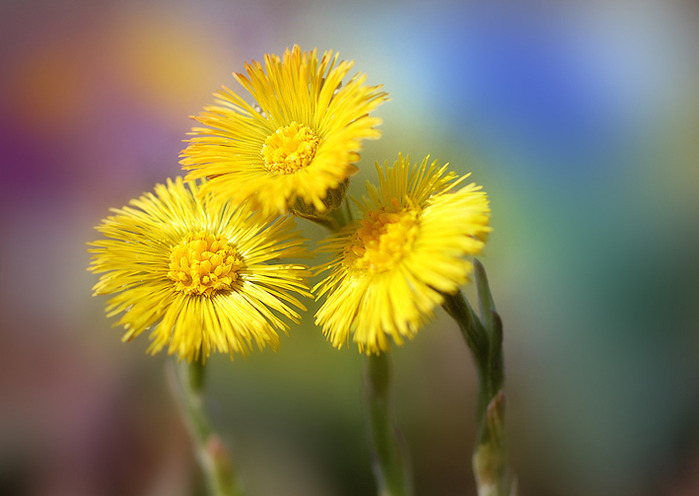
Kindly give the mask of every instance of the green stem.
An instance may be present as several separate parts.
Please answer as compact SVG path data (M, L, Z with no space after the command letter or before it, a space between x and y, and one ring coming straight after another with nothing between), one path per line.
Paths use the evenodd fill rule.
M205 410L204 393L205 365L198 361L187 363L183 361L175 365L171 370L171 384L174 395L178 401L180 409L188 428L192 441L195 446L195 452L206 481L208 492L211 496L242 496L242 492L238 489L228 453L221 439L214 431Z
M315 216L304 214L305 213L294 212L294 216L300 217L313 222L324 227L333 233L338 231L344 226L344 222L339 218L335 211L334 211L329 214L324 216Z
M452 295L445 295L445 300L443 306L447 312L457 323L475 362L479 383L476 413L478 425L482 424L489 402L494 396L496 392L491 376L488 372L488 361L490 353L488 336L485 329L469 304L460 291Z
M407 454L402 436L394 421L391 391L391 367L390 356L387 352L376 355L369 355L366 360L366 365L364 382L365 388L365 400L370 430L374 469L378 487L378 496L409 496L413 494Z
M476 260L474 266L481 318L477 316L469 303L460 292L452 295L445 295L444 308L456 321L472 354L477 371L479 384L476 412L478 436L472 459L472 465L478 488L478 496L513 496L517 492L516 483L508 467L505 422L506 398L504 392L503 332L501 319L495 309L486 274L482 264Z
M414 495L408 461L407 448L393 417L391 378L391 361L388 353L367 356L365 366L364 388L365 396L365 409L369 426L374 470L379 496L410 496ZM348 200L344 198L344 206L327 211L323 215L309 214L304 212L300 215L336 233L352 221L352 215Z
M330 231L337 232L345 226L351 221L351 213L349 209L349 205L345 195L349 182L349 178L335 188L328 191L326 197L323 202L327 208L322 211L318 211L314 205L308 204L298 198L290 208L290 212L294 215L311 221L326 228Z

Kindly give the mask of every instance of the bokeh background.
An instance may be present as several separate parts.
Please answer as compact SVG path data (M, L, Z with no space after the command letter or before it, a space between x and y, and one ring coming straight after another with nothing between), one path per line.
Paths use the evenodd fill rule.
M187 495L201 493L202 482L166 383L167 356L146 357L146 336L126 346L103 312L105 298L93 298L85 243L97 237L93 228L108 212L179 172L178 156L192 120L220 85L236 86L230 72L242 70L244 62L292 46L337 50L374 84L383 84L393 99L378 110L384 138L366 145L352 193L360 195L376 161L395 160L400 151L418 160L428 153L484 185L491 197L494 229L484 260L504 323L511 452L522 495L699 496L699 167L699 5L689 0L558 2L446 1L414 2L238 0L166 1L4 0L0 7L0 351L0 492L4 495ZM375 493L361 409L361 358L354 349L333 350L307 315L274 353L269 351L231 362L226 356L211 360L208 406L252 495L354 496ZM418 495L474 495L470 466L476 379L471 360L454 325L441 310L436 320L394 354L396 413L411 452ZM301 223L312 245L325 235L318 227Z

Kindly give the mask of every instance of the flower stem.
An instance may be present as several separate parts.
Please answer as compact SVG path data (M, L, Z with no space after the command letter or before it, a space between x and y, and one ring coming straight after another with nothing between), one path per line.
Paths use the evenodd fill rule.
M480 319L460 291L452 295L445 295L444 307L457 323L471 352L477 370L479 383L476 413L478 436L472 459L472 464L479 496L516 496L516 481L513 477L508 466L505 424L504 364L502 347L503 337L502 322L495 308L484 267L476 260L474 265L481 317Z
M391 362L389 353L383 353L376 355L369 355L366 359L366 363L364 383L366 408L370 430L374 470L377 483L379 496L409 496L413 494L407 454L402 436L394 421L391 388Z
M391 366L390 353L379 353L366 356L364 379L364 402L370 433L374 475L377 482L379 496L410 496L414 494L407 450L403 437L395 422L392 403ZM344 206L327 211L323 216L305 216L310 220L322 225L335 234L352 221L352 213L347 199L345 197Z
M219 435L214 432L205 410L204 393L205 365L198 361L193 361L189 364L183 361L174 365L170 370L171 388L179 404L181 412L187 425L195 450L196 455L205 478L209 496L242 496L242 492L237 486L229 455Z

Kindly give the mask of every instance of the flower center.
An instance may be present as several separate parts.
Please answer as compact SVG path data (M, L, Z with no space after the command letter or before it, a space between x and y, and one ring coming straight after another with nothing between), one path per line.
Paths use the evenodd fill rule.
M282 127L268 137L262 147L261 152L266 169L270 172L278 174L291 174L309 165L314 158L320 139L309 127L293 122L287 126Z
M190 233L177 245L171 250L168 277L174 282L177 290L188 295L202 295L209 297L219 292L230 290L238 277L238 272L244 265L242 259L230 245L225 237L212 235L203 231Z
M371 273L380 273L394 268L411 249L418 232L418 212L414 210L399 210L395 212L386 211L386 207L381 209L367 212L361 222L361 226L353 236L344 251L344 259L346 264L354 269L367 271Z

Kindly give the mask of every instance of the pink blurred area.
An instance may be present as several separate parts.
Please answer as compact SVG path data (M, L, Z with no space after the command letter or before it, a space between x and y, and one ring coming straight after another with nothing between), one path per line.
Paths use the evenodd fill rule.
M494 228L485 262L505 324L511 446L522 495L687 496L699 494L699 325L696 250L699 246L697 148L699 51L697 9L690 1L596 2L568 9L557 2L326 2L269 0L105 2L4 1L0 7L0 164L0 350L0 493L11 495L202 495L202 482L165 379L166 356L146 357L146 335L126 345L104 314L105 298L92 298L86 242L98 238L93 228L110 211L181 171L177 161L192 120L221 85L236 87L230 72L243 71L243 63L298 43L304 48L334 49L355 60L371 84L383 83L393 99L379 110L384 138L367 144L352 194L361 195L363 179L372 179L373 161L394 160L400 151L419 159L428 153L484 185L492 200ZM313 301L308 316L283 341L279 353L264 352L232 363L224 356L211 361L209 408L254 494L321 496L371 494L374 490L361 408L361 359L353 350L333 351L312 322ZM474 434L475 373L455 328L442 311L437 320L395 353L397 414L412 454L418 495L475 495L469 460ZM312 245L324 235L320 228L302 225Z
M198 20L184 9L132 4L76 2L39 5L34 3L18 4L5 15L5 64L12 69L4 71L2 99L6 128L3 133L10 181L5 184L17 193L41 187L50 195L69 190L73 193L104 197L99 185L109 184L107 191L115 191L125 183L150 188L150 182L178 172L177 153L188 126L188 116L196 111L229 72L238 50L232 41L218 40L201 15ZM118 199L105 198L107 205Z
M86 270L89 258L86 243L97 236L92 229L111 207L119 207L165 179L179 174L178 155L190 123L189 115L197 113L215 89L227 79L239 58L239 45L217 18L190 5L130 2L33 2L4 2L0 8L2 76L0 90L2 166L0 213L3 282L0 295L2 361L0 365L2 413L0 417L0 493L5 494L65 495L190 494L193 462L186 435L163 380L163 359L146 359L142 350L125 354L117 331L111 331L102 309L104 302L90 297L93 278Z

